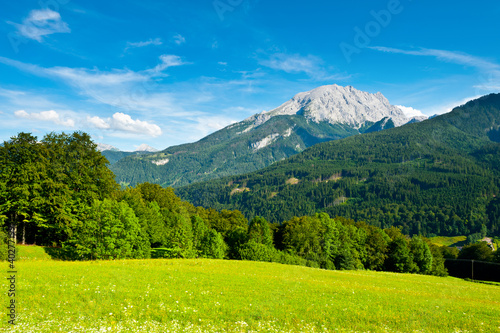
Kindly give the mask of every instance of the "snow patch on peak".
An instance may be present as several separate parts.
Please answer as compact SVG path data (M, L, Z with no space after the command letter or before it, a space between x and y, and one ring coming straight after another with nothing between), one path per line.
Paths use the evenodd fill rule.
M108 150L111 151L120 151L119 149L111 145L102 143L97 143L97 150L101 152L104 151Z
M157 152L158 150L146 144L142 144L134 151L139 152Z

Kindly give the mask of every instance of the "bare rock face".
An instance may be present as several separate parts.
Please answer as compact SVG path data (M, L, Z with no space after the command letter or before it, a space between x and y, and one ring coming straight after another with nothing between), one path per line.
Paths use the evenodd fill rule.
M407 117L401 108L390 104L388 100L380 93L372 94L358 90L350 86L344 87L336 85L329 85L319 87L310 91L300 93L274 110L262 112L247 119L254 122L254 126L258 126L264 123L272 117L280 115L302 115L309 120L318 123L324 121L334 124L342 124L347 125L353 128L360 128L367 122L377 122L384 118L389 118L394 122L395 126L400 126L410 121L412 118Z

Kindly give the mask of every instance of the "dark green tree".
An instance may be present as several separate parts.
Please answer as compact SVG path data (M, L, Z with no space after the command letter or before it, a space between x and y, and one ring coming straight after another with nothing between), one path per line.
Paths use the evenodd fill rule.
M366 251L366 255L363 261L363 264L366 269L379 271L384 269L384 263L387 257L388 243L391 241L388 235L378 228L367 224L363 222L361 223L357 223L357 226L366 230L367 235L365 245Z
M248 236L247 229L242 227L238 227L228 232L225 239L228 247L227 255L229 259L234 259L238 260L242 259L240 254L240 250L244 244L248 243Z
M413 273L418 271L418 266L414 263L412 254L408 245L408 242L405 236L401 232L399 228L392 227L383 231L391 238L391 240L388 245L387 258L384 263L385 270L394 272L407 273Z
M468 259L472 260L491 261L493 257L493 252L489 245L485 242L480 242L478 243L470 244L463 247L458 256L458 259Z
M427 242L433 258L432 262L432 266L430 274L432 275L439 276L448 276L448 272L445 266L445 260L444 253L443 249L446 247L440 247L429 242Z
M167 234L165 242L162 246L170 250L171 256L173 258L191 258L196 256L196 252L193 246L193 235L191 221L189 217L185 217L184 215L169 211L165 209L162 211L165 221L165 225L167 230Z
M305 216L301 217L295 217L283 223L282 241L284 250L292 253L309 260L319 261L319 257L323 257L322 241L322 233L324 232L324 228L319 219L312 216Z
M223 239L222 235L213 229L209 229L205 235L203 239L199 250L201 257L208 258L218 259L222 259L225 257L227 250L227 246Z
M211 227L220 233L225 237L231 231L239 227L248 228L248 221L240 211L236 210L223 210L220 212L216 212L212 211L208 216L207 219Z
M409 248L412 255L413 260L416 265L418 269L417 272L421 274L430 274L432 270L433 266L433 256L430 249L428 245L422 238L418 236L413 236L409 243Z
M43 183L46 178L46 174L48 166L44 151L44 147L38 143L37 138L28 133L19 133L17 137L12 137L10 141L4 142L0 149L0 215L4 215L4 222L11 226L16 240L19 240L18 232L18 227L22 226L21 243L25 243L26 228L45 227L46 220L40 212L45 202L43 194Z
M273 247L273 235L271 231L270 225L264 218L256 216L252 219L249 224L248 231L248 236L249 240L258 243L262 244L266 246Z
M193 247L196 252L197 256L205 258L221 259L225 257L227 250L227 246L223 239L222 235L215 230L208 227L206 223L198 215L194 215L191 217L191 221L193 233Z

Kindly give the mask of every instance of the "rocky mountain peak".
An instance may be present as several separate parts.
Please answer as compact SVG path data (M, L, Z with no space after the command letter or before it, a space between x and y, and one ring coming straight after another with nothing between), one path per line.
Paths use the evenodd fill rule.
M142 144L134 151L139 152L157 152L158 150L146 144Z
M344 87L334 84L319 87L310 91L299 93L290 100L273 110L263 112L247 119L255 121L255 126L262 124L272 117L279 115L302 115L308 119L317 123L324 121L334 124L338 123L348 125L354 128L359 128L367 122L376 122L386 117L390 117L396 126L400 126L406 123L410 120L399 107L391 105L385 96L379 92L373 94L358 90L351 86Z

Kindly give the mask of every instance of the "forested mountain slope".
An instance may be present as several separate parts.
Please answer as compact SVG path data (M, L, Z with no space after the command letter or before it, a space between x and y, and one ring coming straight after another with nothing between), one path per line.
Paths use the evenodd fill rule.
M178 189L177 194L196 205L221 209L228 208L241 210L248 218L259 215L273 222L285 221L291 217L310 214L320 211L368 222L379 227L401 226L406 234L442 235L471 234L485 229L494 234L500 234L500 200L499 196L500 174L500 94L491 94L456 108L452 112L421 122L379 132L353 136L345 139L318 144L297 155L253 173L200 183Z
M317 143L343 138L368 131L376 131L401 125L411 120L405 116L402 110L392 105L381 93L371 94L357 90L352 87L343 87L333 85L320 87L308 92L301 93L274 110L262 112L214 133L197 142L171 147L157 153L129 156L121 159L115 163L116 153L103 152L112 162L110 168L116 175L116 181L126 185L133 185L145 181L167 186L177 187L196 182L255 171L288 157L296 154Z

